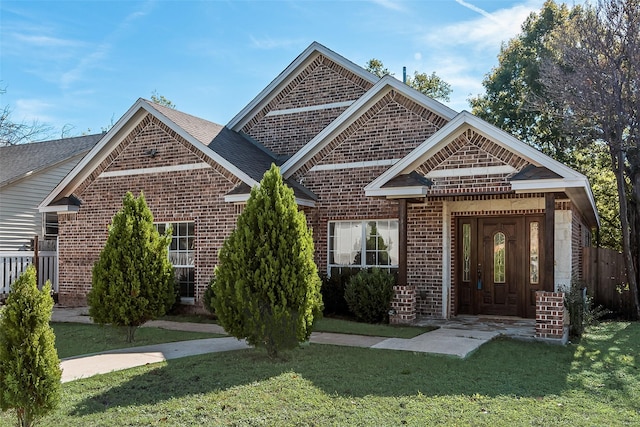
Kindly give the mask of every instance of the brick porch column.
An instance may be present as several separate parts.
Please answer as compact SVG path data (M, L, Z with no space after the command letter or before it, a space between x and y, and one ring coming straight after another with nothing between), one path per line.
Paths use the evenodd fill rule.
M560 292L536 291L536 324L535 328L536 338L541 340L566 344L568 337L568 325L569 317L564 306L564 293Z
M391 312L389 316L389 324L412 324L416 319L416 300L415 289L413 286L405 285L396 285L394 288L394 297L392 301L392 305Z

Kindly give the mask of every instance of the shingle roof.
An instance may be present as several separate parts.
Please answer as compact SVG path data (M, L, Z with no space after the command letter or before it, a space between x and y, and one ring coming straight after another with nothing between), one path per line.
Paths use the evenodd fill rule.
M556 173L545 167L537 166L530 164L524 168L518 173L511 178L512 181L525 180L550 179L559 179L563 177Z
M152 107L191 135L203 144L208 145L211 140L222 130L223 126L215 123L156 103L146 100L145 101Z
M3 186L23 177L30 173L34 173L81 154L85 154L102 138L103 134L94 134L90 135L38 142L9 146L0 147L0 186Z
M252 140L247 136L236 132L224 127L213 139L208 145L211 149L244 172L256 181L260 181L265 172L270 168L272 163L278 165L278 159L263 146Z
M269 151L268 149L252 139L247 135L236 132L224 127L215 137L209 145L211 149L244 172L256 181L260 181L267 170L275 163L279 167L282 163L283 159L279 158ZM293 189L296 197L311 200L317 200L317 196L300 184L290 178L284 182ZM245 184L241 184L228 194L248 194L251 190L249 186Z

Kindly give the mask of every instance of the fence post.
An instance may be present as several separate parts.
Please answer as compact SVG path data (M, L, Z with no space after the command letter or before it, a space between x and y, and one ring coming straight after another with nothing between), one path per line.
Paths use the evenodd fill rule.
M39 263L39 254L38 256L39 248L39 236L35 234L34 238L33 251L33 264L35 268L36 272L36 276L37 286L39 289L42 286L39 273L40 272Z

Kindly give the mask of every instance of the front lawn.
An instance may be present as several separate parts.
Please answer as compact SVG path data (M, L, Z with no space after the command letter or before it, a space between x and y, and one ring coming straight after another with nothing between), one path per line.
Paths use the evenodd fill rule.
M114 349L198 339L213 338L221 335L193 332L175 331L148 327L140 328L135 332L135 343L127 343L125 331L115 327L92 324L66 323L50 323L56 336L56 347L59 357L63 358L100 352Z
M640 375L637 354L640 343L640 324L619 322L591 328L579 345L559 346L499 339L486 344L466 360L418 353L310 344L290 353L287 360L274 363L267 360L265 353L251 350L195 356L63 384L63 402L55 413L43 420L42 425L73 426L169 425L174 426L208 425L323 426L469 425L480 426L612 426L640 424ZM14 414L2 414L0 425L12 425Z

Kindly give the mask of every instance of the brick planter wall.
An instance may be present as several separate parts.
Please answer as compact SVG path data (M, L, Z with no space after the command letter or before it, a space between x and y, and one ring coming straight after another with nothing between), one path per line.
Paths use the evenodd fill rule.
M564 344L568 341L568 323L569 319L564 306L564 293L558 292L536 291L536 324L535 329L536 335L536 339Z
M415 288L412 286L402 286L398 285L394 287L395 295L392 304L392 313L389 317L389 324L410 324L414 322L416 318L416 301Z

